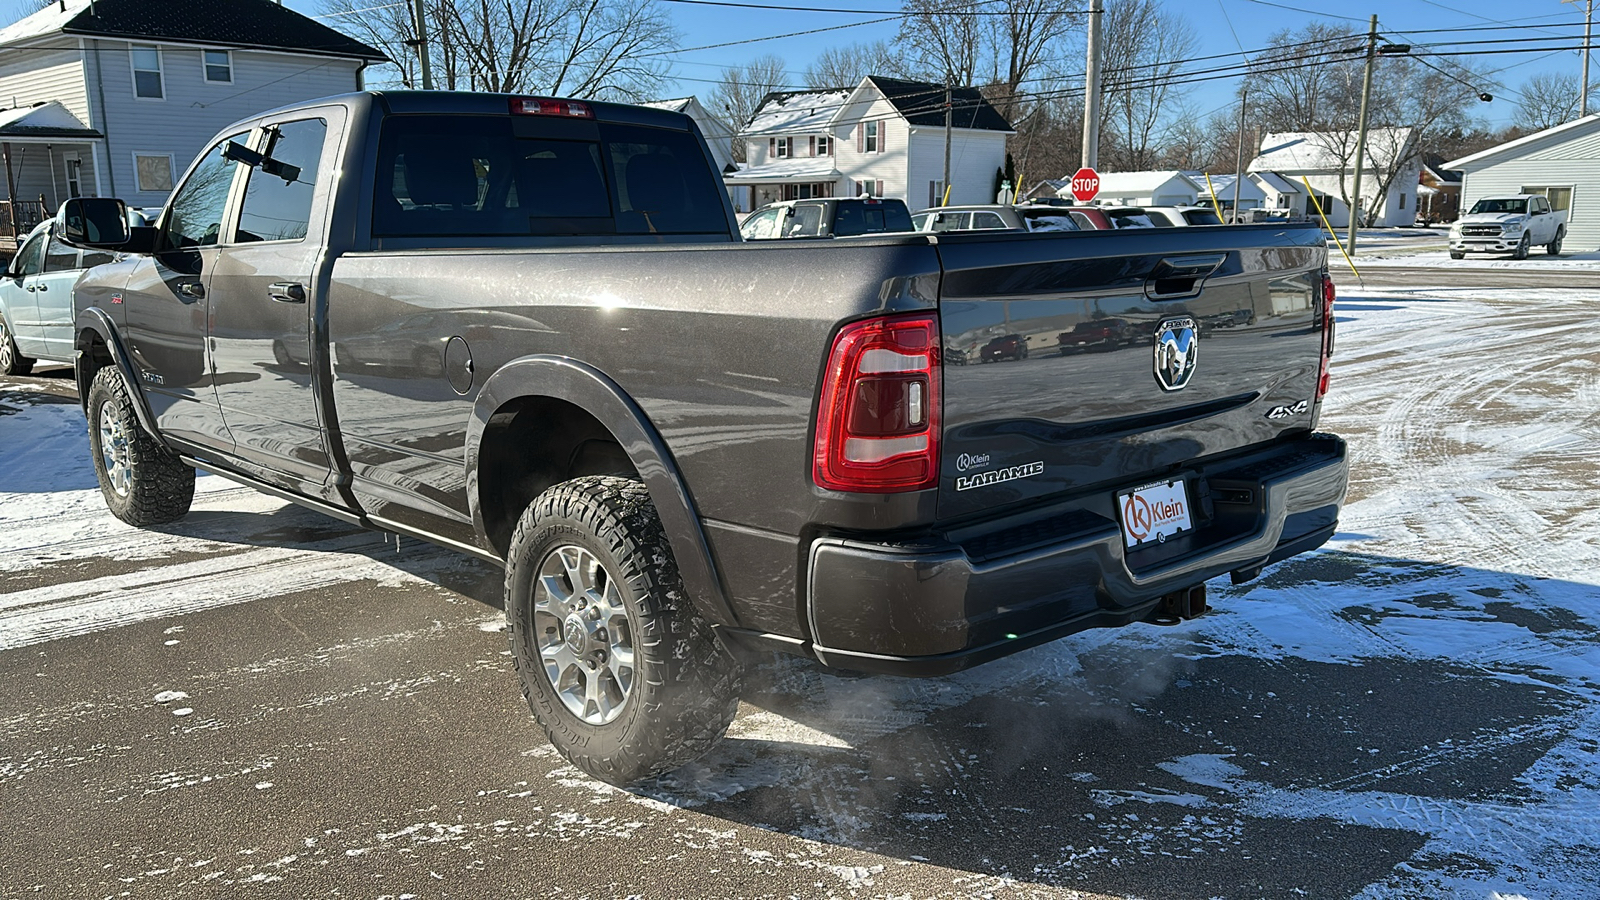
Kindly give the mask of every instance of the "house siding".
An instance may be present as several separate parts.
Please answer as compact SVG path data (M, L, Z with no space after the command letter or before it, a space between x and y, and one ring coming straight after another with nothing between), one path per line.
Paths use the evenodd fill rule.
M869 103L860 101L849 104L842 110L838 125L834 128L837 170L841 173L840 195L853 195L855 181L883 180L883 197L907 199L907 172L909 128L888 100L878 99ZM878 120L883 149L878 152L857 151L857 131L869 120Z
M174 184L212 136L231 123L280 106L357 90L358 61L263 51L231 49L232 83L205 82L202 46L161 45L164 100L134 98L128 41L90 40L90 78L98 70L103 81L104 107L90 124L108 136L101 158L103 189L124 199L130 206L153 207L165 205L167 193L136 191L134 154L172 155Z
M11 49L0 55L0 104L7 108L30 106L41 101L56 100L86 124L89 120L89 108L81 55L74 49L26 50Z
M1004 163L1005 134L1001 132L955 129L952 134L950 169L950 204L988 204L996 201L995 176ZM915 211L928 206L928 183L944 181L944 132L942 128L912 128L910 145L908 205Z

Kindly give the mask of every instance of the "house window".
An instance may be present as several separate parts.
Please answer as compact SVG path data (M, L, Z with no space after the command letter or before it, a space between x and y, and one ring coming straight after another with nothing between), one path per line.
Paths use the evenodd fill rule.
M1565 212L1570 210L1573 188L1567 187L1522 186L1519 193L1530 195L1545 195L1553 212Z
M821 136L816 138L816 150L815 155L825 157L832 155L832 139L828 136Z
M880 123L876 121L864 123L864 152L879 152L881 144L880 135Z
M883 196L883 180L858 180L854 182L857 197L858 196L868 196L878 198Z
M67 186L69 198L76 198L82 196L81 168L82 164L81 158L74 156L64 158Z
M791 156L791 143L792 139L788 137L776 138L776 154L777 158L786 158Z
M135 154L136 189L141 192L164 193L170 192L173 187L172 158L171 154Z
M943 181L935 180L929 182L929 197L927 206L932 207L942 205L941 201L943 196Z
M231 59L230 52L225 50L207 50L202 53L205 73L204 77L207 82L232 83Z
M133 71L135 97L150 99L164 99L164 94L160 50L154 46L132 45L130 49L130 58Z
M1404 211L1407 207L1407 196L1404 192L1399 195L1399 209Z

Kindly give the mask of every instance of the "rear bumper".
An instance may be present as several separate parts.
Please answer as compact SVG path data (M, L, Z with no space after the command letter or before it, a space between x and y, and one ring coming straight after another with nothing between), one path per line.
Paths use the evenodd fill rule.
M1088 628L1123 625L1146 618L1163 595L1232 571L1249 578L1263 566L1318 547L1333 535L1347 485L1348 465L1343 440L1330 435L1317 435L1240 454L1201 462L1183 472L1203 520L1193 532L1156 546L1126 552L1113 507L1115 490L1106 490L1037 513L898 543L826 536L810 547L807 609L815 656L825 664L855 670L918 676L947 674Z

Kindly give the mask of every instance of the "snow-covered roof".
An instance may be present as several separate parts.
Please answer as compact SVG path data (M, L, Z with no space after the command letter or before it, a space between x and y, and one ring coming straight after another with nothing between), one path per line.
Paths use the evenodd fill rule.
M98 138L100 134L87 126L58 101L50 101L34 106L0 110L0 136L12 138L46 137L69 137Z
M1100 173L1099 194L1106 197L1154 196L1159 190L1172 186L1184 190L1199 192L1203 187L1179 170L1114 173Z
M1247 166L1250 172L1269 171L1299 173L1336 172L1353 169L1355 135L1348 132L1324 133L1269 133L1262 139L1261 154ZM1413 129L1407 128L1369 128L1366 151L1369 162L1380 167L1387 167L1406 150L1413 136ZM1348 160L1341 162L1340 150L1347 147Z
M1209 176L1210 187L1214 189L1216 198L1231 201L1234 195L1234 186L1237 178L1233 173L1227 174L1216 174ZM1239 186L1239 199L1261 200L1265 199L1265 193L1253 180L1247 177ZM1212 196L1211 190L1207 189L1206 176L1202 174L1199 178L1195 179L1201 186L1200 194L1205 197Z
M740 134L744 136L814 132L819 133L825 131L830 120L851 93L851 89L841 88L812 91L774 92L767 95Z
M1269 171L1249 172L1249 178L1280 194L1297 194L1302 193L1301 186L1294 180Z
M831 157L808 157L806 158L784 159L757 166L743 166L736 171L725 175L725 183L737 185L763 184L790 181L835 181L840 175L835 166L835 159Z
M0 45L16 42L57 33L70 21L90 7L90 0L67 0L64 9L61 4L52 2L38 11L19 20L0 30Z
M1579 132L1600 126L1600 113L1595 113L1588 116L1493 147L1465 157L1443 163L1445 169L1458 170L1481 163L1502 155L1511 154L1533 143L1543 141L1572 132Z

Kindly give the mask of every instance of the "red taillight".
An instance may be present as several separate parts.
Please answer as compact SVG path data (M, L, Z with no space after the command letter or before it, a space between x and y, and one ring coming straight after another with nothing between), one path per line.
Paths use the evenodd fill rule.
M575 101L545 98L512 98L511 103L511 113L518 115L541 115L594 119L593 112L586 103Z
M1334 347L1334 336L1335 324L1334 319L1335 287L1331 278L1326 273L1322 277L1323 300L1322 309L1322 336L1319 373L1315 398L1320 401L1328 392L1331 378L1330 371L1330 362Z
M818 486L835 491L881 493L919 490L937 486L940 394L937 321L931 316L924 314L871 319L846 325L834 339L824 376L816 433L813 477Z

